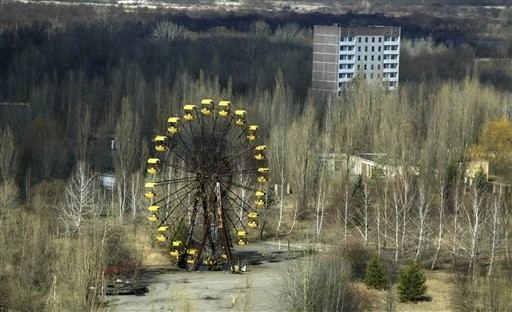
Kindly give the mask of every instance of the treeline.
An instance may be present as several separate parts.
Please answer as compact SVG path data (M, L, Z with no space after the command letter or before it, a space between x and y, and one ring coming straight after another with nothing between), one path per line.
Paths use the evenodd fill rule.
M187 100L174 89L183 87L184 80L197 79L202 75L205 79L218 81L219 85L230 90L237 96L257 95L273 89L275 75L279 72L300 107L307 97L311 78L311 30L294 23L272 27L262 20L249 24L246 32L235 31L224 27L217 27L204 31L193 31L182 25L163 20L152 23L125 22L121 24L101 23L86 23L66 24L60 28L50 23L39 22L0 33L0 83L0 100L7 105L2 105L1 121L3 126L9 125L23 143L22 156L24 164L41 162L36 153L54 144L54 149L62 158L51 172L31 172L35 180L66 176L73 163L72 149L78 139L77 126L86 110L90 112L90 129L112 134L123 97L129 99L141 120L141 131L146 138L155 133L155 116L159 116L169 104L178 105ZM401 55L401 79L403 86L409 82L461 80L469 73L505 89L512 77L504 68L491 64L480 72L474 65L475 53L470 46L445 47L432 40L426 43L405 39ZM36 138L42 133L47 133L45 144ZM11 105L7 103L24 103L29 105Z

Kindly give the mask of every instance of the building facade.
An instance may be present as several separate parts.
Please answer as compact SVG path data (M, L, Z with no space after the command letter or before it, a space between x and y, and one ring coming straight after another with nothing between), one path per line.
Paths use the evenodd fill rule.
M350 90L353 83L356 78L364 79L368 81L382 83L389 91L398 88L399 74L400 46L400 27L388 26L369 26L365 27L349 26L325 26L315 25L314 30L312 76L312 92L339 94L345 90Z

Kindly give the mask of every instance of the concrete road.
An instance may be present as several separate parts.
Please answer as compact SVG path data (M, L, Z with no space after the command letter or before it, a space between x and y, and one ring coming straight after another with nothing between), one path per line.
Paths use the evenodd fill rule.
M148 292L140 296L128 295L107 296L109 305L106 311L196 311L285 311L279 294L282 286L282 273L289 258L297 257L302 252L297 250L281 250L279 245L259 243L235 248L234 255L246 260L249 264L246 272L237 274L225 271L203 271L187 272L164 266L143 268L140 279L143 284L147 286Z

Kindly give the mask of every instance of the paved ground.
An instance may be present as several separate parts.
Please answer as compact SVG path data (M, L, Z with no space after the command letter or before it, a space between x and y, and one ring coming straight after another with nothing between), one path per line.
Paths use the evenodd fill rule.
M246 260L248 264L246 273L235 274L225 271L205 271L189 272L178 270L173 267L160 266L142 268L138 283L147 288L147 292L140 295L121 295L107 296L109 303L108 311L217 311L284 311L280 301L279 290L282 286L282 273L288 259L297 257L303 253L299 250L289 250L275 244L262 243L235 248L234 255Z

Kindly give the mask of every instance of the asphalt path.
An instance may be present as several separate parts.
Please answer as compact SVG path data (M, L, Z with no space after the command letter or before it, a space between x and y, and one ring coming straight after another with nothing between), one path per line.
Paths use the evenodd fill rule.
M111 295L107 296L108 306L105 311L208 311L285 311L280 291L283 286L283 274L287 262L302 255L302 250L276 244L261 243L254 244L235 248L233 253L236 258L247 264L245 272L233 273L226 271L188 271L180 270L173 266L160 266L142 267L139 271L136 283L143 291L127 294Z

